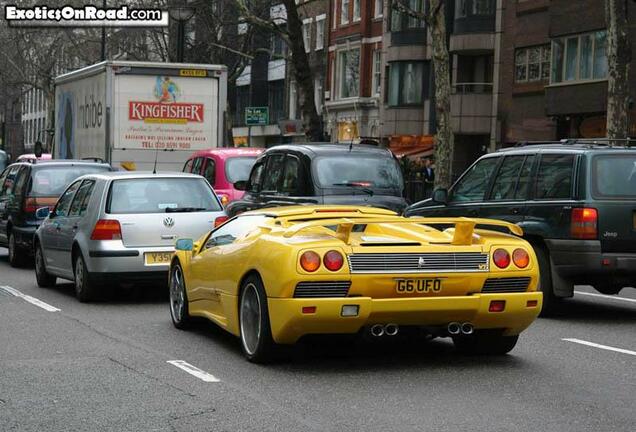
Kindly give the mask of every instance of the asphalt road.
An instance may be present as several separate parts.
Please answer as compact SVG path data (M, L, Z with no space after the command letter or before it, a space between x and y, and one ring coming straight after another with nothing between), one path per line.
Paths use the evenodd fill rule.
M187 333L174 329L170 321L166 294L137 295L116 291L109 300L89 305L77 303L70 284L60 284L54 289L38 289L32 269L11 269L6 262L6 250L0 249L0 306L0 431L451 431L636 431L636 289L625 289L618 298L596 297L592 289L577 287L575 298L568 301L563 317L539 320L523 334L517 347L506 357L461 357L454 352L450 341L393 340L382 343L314 341L294 348L280 363L267 366L252 365L242 358L238 341L210 324L201 323Z

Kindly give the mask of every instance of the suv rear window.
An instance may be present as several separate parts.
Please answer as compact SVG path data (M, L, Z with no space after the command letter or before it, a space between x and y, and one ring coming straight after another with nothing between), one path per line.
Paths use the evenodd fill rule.
M57 197L63 193L67 186L80 176L102 172L109 171L109 167L96 165L95 166L87 165L83 166L73 165L62 165L58 166L41 166L33 169L29 195L36 197L54 196Z
M205 211L221 211L221 207L208 184L203 178L172 178L159 177L153 178L122 179L113 181L110 192L106 212L113 214L142 214L176 212Z
M593 195L596 197L619 198L636 198L636 154L618 154L614 155L601 155L594 157L592 167L592 181Z
M401 191L404 186L401 172L396 161L390 157L357 156L353 157L347 154L336 156L326 156L315 159L313 163L318 183L323 188L331 188L339 186L348 186L387 189Z

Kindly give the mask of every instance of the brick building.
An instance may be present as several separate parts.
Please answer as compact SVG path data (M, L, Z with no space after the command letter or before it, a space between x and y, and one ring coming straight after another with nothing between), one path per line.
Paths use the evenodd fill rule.
M382 83L382 37L383 15L382 0L330 0L330 6L329 35L327 65L328 69L326 87L325 107L326 129L331 136L332 141L347 142L366 137L379 138L381 133L379 106Z

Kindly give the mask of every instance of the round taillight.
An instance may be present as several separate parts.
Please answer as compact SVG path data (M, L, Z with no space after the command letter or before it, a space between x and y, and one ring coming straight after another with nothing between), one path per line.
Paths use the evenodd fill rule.
M493 255L493 260L496 266L502 269L503 269L509 266L511 259L510 261L510 256L508 252L504 249L496 249Z
M328 270L332 271L336 271L342 268L344 260L342 254L335 250L331 250L324 255L323 260L324 265Z
M307 251L302 254L300 260L301 267L308 272L315 272L320 266L320 256L315 252L311 251Z
M529 264L529 258L530 260L528 253L523 249L518 248L513 251L513 253L512 258L515 265L520 268L526 268Z

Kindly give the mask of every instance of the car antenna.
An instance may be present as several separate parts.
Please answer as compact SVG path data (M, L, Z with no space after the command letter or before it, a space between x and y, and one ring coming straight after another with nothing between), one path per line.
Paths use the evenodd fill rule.
M158 153L159 149L157 148L156 147L155 158L153 169L153 174L156 174L156 170L157 164Z

